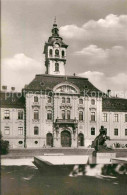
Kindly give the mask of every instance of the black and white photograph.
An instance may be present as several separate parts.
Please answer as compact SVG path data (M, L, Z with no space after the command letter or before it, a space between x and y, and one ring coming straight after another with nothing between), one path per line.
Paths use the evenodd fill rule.
M1 0L1 78L0 101L1 118L0 139L1 170L0 171L0 195L120 195L127 195L127 0Z

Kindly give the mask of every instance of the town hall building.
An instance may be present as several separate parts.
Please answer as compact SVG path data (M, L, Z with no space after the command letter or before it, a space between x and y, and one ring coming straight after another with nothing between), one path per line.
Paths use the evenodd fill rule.
M45 74L39 74L27 85L23 88L21 93L16 93L13 86L11 92L7 92L7 87L3 86L1 93L1 128L3 139L8 141L11 148L47 148L52 147L56 148L69 147L73 148L84 147L90 147L91 143L99 133L100 127L103 125L107 132L107 135L110 136L110 141L108 141L108 145L112 145L114 143L127 144L127 99L124 99L116 97L111 97L109 93L105 94L94 86L87 78L78 77L74 74L72 77L65 74L66 62L66 54L68 46L59 34L59 30L56 23L54 22L51 34L44 46L45 64L46 70Z

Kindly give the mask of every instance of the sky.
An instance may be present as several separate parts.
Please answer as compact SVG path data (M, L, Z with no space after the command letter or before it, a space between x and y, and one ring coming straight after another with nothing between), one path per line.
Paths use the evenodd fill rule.
M7 85L9 91L12 85L19 91L23 88L25 84L29 84L34 78L36 74L45 74L44 56L43 53L44 44L48 39L51 34L51 31L55 15L60 33L65 43L69 45L67 52L66 75L73 75L74 73L78 76L86 77L98 88L105 92L107 89L111 89L113 93L125 95L127 95L127 18L127 0L2 0L1 5L1 22L2 58L1 65L2 63L2 85Z

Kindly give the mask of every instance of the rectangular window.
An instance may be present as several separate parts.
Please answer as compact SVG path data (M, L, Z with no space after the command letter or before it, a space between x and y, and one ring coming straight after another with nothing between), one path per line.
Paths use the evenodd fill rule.
M117 136L118 136L118 129L114 129L114 135Z
M23 135L23 127L18 127L18 133L19 135Z
M48 103L51 103L52 101L51 97L48 97Z
M107 122L107 113L103 113L103 122Z
M67 119L70 120L70 110L68 110L67 113Z
M95 135L95 128L91 128L91 135Z
M65 110L62 110L62 119L65 120Z
M38 102L38 96L34 96L34 102Z
M70 98L67 98L67 103L70 103Z
M125 136L127 136L127 129L125 129Z
M18 112L18 118L19 120L23 120L23 112L24 111L20 110Z
M127 114L125 114L125 122L127 122Z
M34 110L34 120L39 120L39 111L38 110Z
M5 110L4 113L4 119L10 119L10 111L9 110Z
M95 121L95 112L91 112L91 121Z
M52 120L52 112L48 112L47 115L47 120Z
M114 122L118 122L118 114L114 114Z
M9 135L10 133L10 128L9 127L5 127L4 129L4 133L5 135Z

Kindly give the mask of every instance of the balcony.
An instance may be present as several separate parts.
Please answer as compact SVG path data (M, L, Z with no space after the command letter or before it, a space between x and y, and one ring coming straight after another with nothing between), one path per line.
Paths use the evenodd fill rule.
M75 119L56 119L56 122L54 123L61 124L77 124L79 122Z

